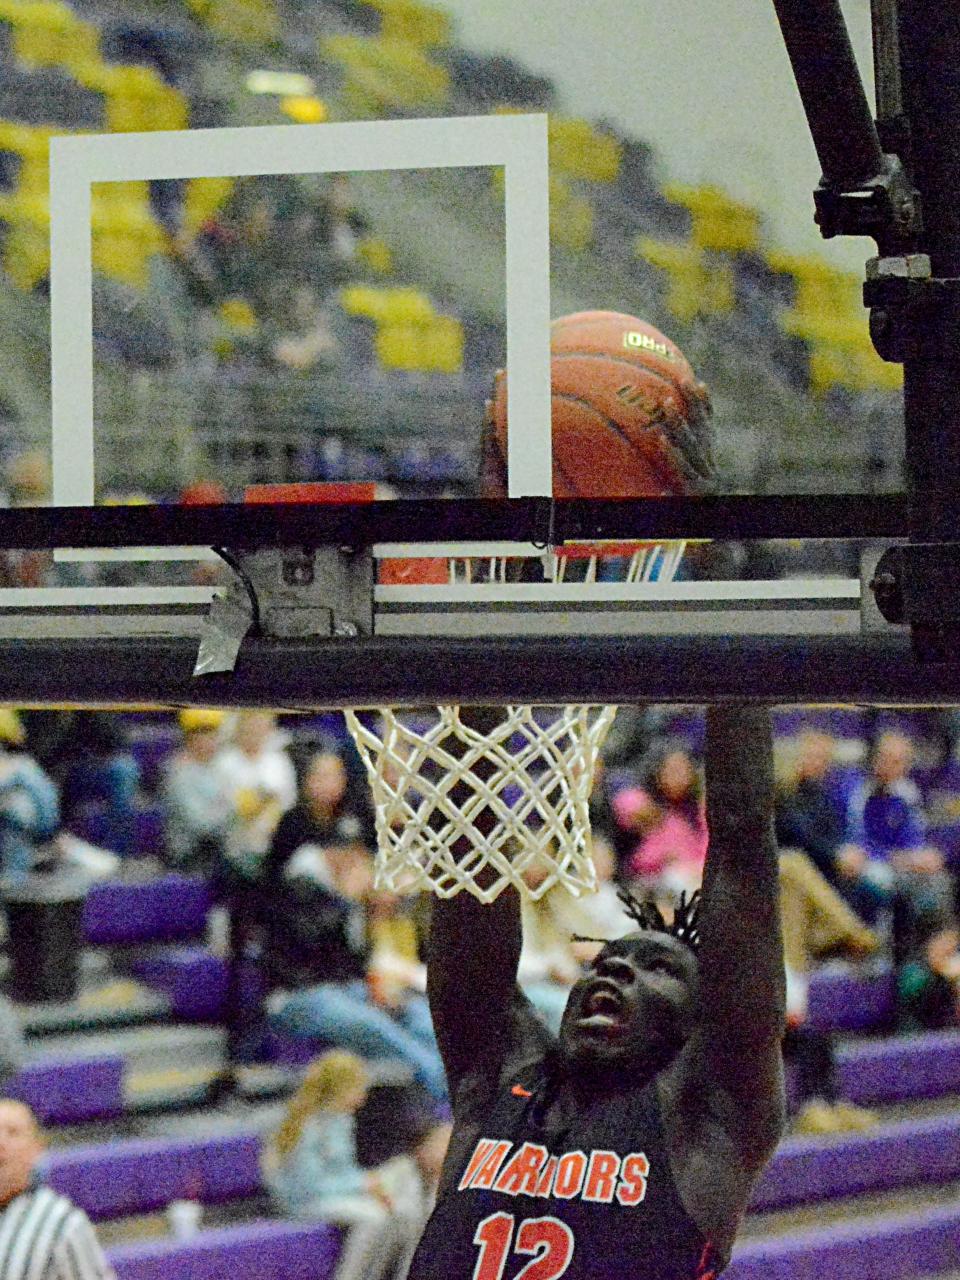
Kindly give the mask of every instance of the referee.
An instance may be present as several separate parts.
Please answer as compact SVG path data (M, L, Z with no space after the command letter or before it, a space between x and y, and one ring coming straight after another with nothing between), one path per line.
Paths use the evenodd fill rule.
M10 1099L0 1099L0 1277L4 1280L115 1280L115 1273L103 1254L87 1215L64 1196L43 1185L36 1171L46 1146L33 1113L24 1103Z

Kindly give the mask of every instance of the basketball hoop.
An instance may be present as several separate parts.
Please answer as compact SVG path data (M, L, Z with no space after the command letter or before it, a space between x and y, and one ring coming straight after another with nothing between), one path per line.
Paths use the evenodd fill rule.
M425 889L444 899L466 890L485 903L492 902L509 884L536 901L559 883L575 896L595 890L597 881L591 855L589 800L600 750L618 709L614 706L569 705L560 707L508 706L494 728L483 733L465 722L457 705L415 709L380 708L377 724L366 723L355 710L346 712L347 724L365 766L373 795L378 841L376 885L403 894ZM677 574L686 543L574 543L547 550L537 557L548 580L563 583L575 562L584 564L584 581L614 573L620 581L669 581ZM506 582L513 556L478 556L449 557L449 581Z

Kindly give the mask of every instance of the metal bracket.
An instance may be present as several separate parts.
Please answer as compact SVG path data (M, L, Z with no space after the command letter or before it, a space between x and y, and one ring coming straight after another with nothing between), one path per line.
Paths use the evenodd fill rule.
M894 154L884 154L882 172L850 189L841 189L824 180L814 192L815 218L824 239L841 235L860 235L873 237L880 246L906 247L914 243L922 225L920 198L898 156Z
M352 638L373 635L374 561L371 549L324 547L316 549L268 548L229 556L236 575L224 595L215 599L201 630L201 641L194 675L233 671L244 639L252 632L262 639L290 640L326 638Z
M912 254L896 257L870 259L867 265L867 279L863 291L865 305L871 308L870 331L876 349L884 360L899 363L919 356L932 357L939 354L950 359L954 357L957 320L960 315L960 278L931 276L930 258L925 254Z
M911 543L888 548L880 557L869 584L880 613L889 624L910 624L914 655L921 662L955 662L960 648L960 543Z

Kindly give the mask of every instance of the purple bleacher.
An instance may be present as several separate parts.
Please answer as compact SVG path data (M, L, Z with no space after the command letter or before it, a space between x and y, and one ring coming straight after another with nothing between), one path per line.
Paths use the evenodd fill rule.
M81 1147L51 1153L46 1163L48 1182L98 1221L155 1212L176 1199L191 1198L208 1205L253 1197L263 1192L260 1164L261 1140L256 1134L240 1134L193 1141L140 1140Z
M203 947L177 946L154 951L137 959L132 966L136 978L168 998L171 1015L180 1020L200 1022L214 1022L222 1020L227 989L228 971L226 961ZM244 1008L252 1010L259 1009L266 994L266 986L262 971L253 962L244 964L241 976L241 998Z
M960 1179L960 1118L937 1116L886 1127L870 1133L844 1134L827 1143L821 1137L788 1139L779 1149L755 1191L750 1207L753 1212L767 1212L830 1199L876 1193L923 1184L943 1184Z
M894 1012L896 993L896 982L892 971L884 971L866 976L849 969L830 968L815 972L811 978L809 992L809 1021L815 1028L826 1031L869 1031L889 1025Z
M858 1221L821 1230L748 1241L738 1248L729 1269L723 1272L725 1280L823 1280L902 1280L906 1277L931 1276L960 1268L960 1204L869 1221Z
M165 813L159 805L146 805L127 812L117 812L103 801L92 801L78 810L71 822L71 826L81 838L98 847L112 851L123 857L161 858L165 849Z
M333 1275L340 1246L340 1232L328 1224L302 1224L261 1221L240 1226L204 1232L185 1244L170 1240L119 1246L107 1252L120 1280L222 1280L226 1277L241 1277L245 1280L326 1280Z
M861 1105L888 1103L900 1100L934 1098L960 1093L960 1031L945 1031L915 1036L845 1044L838 1052L838 1063L841 1092L844 1098Z
M227 967L224 960L199 947L178 947L155 952L137 959L133 966L134 975L142 982L166 996L169 1001L171 1014L175 1019L203 1022L218 1021L222 1015L227 984Z
M84 905L83 924L85 940L89 945L128 945L192 940L204 936L208 912L212 904L210 887L200 878L171 873L144 882L106 881L93 885Z
M56 1061L42 1060L27 1065L4 1087L7 1095L21 1100L30 1106L42 1124L70 1124L114 1118L123 1112L123 1083L125 1067L124 1059L119 1055L103 1055L95 1057L70 1059Z
M833 707L777 708L772 715L774 731L777 737L793 736L808 731L820 732L837 738L858 739L863 738L866 726L864 712L856 707Z
M671 711L662 728L663 735L681 740L693 753L698 754L702 751L705 737L705 718L701 708L684 708Z
M923 771L918 770L915 775L924 797L924 805L929 822L928 833L931 843L941 850L951 867L960 868L960 763L952 761L944 766Z
M270 1026L266 1033L264 1041L264 1056L266 1060L279 1066L295 1068L308 1065L320 1053L330 1046L325 1042L292 1036Z
M133 857L161 859L165 851L165 813L160 806L144 806L135 810L133 825Z
M150 791L155 790L161 779L166 762L178 748L182 739L179 731L174 723L157 723L132 728L128 740L128 747L139 768L143 784Z

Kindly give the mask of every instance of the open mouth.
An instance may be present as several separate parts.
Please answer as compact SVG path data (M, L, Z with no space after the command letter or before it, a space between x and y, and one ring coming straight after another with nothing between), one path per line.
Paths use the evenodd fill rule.
M623 997L619 990L611 984L605 982L592 987L586 994L583 1000L578 1021L581 1026L603 1028L612 1026L619 1022L623 1009Z

